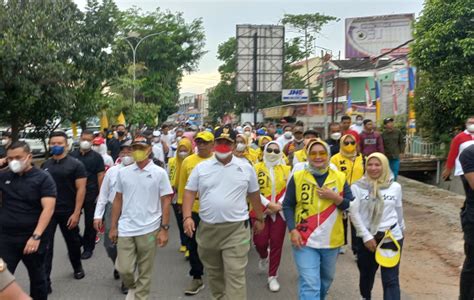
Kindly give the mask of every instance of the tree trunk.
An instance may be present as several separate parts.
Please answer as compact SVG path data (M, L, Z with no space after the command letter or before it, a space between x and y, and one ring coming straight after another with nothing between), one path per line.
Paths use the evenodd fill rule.
M18 141L19 137L20 125L17 118L13 116L12 115L11 122L11 132L12 142L14 142Z

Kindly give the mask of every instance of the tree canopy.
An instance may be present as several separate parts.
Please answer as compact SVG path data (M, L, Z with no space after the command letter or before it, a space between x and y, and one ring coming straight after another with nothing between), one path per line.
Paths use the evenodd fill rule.
M435 140L444 140L454 127L464 124L467 117L474 114L474 68L472 63L474 59L474 34L472 21L474 17L474 8L471 1L455 0L451 1L433 0L427 0L421 15L415 25L414 30L415 40L411 47L410 57L418 72L419 81L415 91L416 97L415 105L417 122L417 127L422 127L425 133Z

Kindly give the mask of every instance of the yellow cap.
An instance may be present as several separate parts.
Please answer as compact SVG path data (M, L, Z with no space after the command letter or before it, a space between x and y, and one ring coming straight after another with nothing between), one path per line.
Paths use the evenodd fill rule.
M401 248L397 240L392 235L390 230L387 230L384 237L377 247L375 254L375 259L378 264L383 267L390 268L397 266L400 260L401 254ZM390 238L397 249L382 248L383 243L386 238Z
M198 133L197 134L195 138L196 139L201 139L207 142L211 142L214 141L214 136L211 132L207 131L202 131Z

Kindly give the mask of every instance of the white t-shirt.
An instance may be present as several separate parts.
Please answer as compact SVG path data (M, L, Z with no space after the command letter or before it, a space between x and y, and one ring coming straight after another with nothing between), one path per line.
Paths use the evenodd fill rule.
M160 226L162 213L161 204L161 196L174 194L166 171L162 168L150 161L144 169L140 169L136 163L120 169L117 177L116 188L116 192L123 193L123 201L122 210L118 226L118 233L119 237L127 237L144 235L157 230Z
M152 150L154 157L155 158L164 163L165 161L165 156L163 146L160 141L159 143L157 143L153 144L152 149Z
M94 215L94 219L102 219L104 215L105 209L107 203L113 203L116 194L115 187L117 181L118 171L123 167L122 163L117 165L113 166L106 172L101 186L99 195L98 197Z
M361 133L363 130L363 124L359 125L355 124L352 124L350 127L350 129L355 131L359 134L361 134Z
M184 189L199 192L200 211L199 212L200 217L204 222L213 224L217 223L232 222L237 222L247 220L249 216L247 201L247 194L259 191L260 189L255 171L249 163L235 157L225 166L214 157L210 159L202 162L194 168Z
M285 146L287 144L292 141L293 141L294 137L293 136L289 139L288 139L283 135L281 135L281 136L277 138L276 142L280 145L280 149L283 149Z
M377 231L383 232L389 229L395 224L397 225L391 230L395 239L400 240L403 236L403 231L405 228L402 206L402 192L401 185L394 181L389 188L380 190L381 195L384 199L384 207L379 227ZM351 187L352 194L356 198L351 203L350 210L350 214L352 222L357 230L357 236L361 237L365 243L373 238L373 235L369 232L370 224L369 200L369 191L354 183Z

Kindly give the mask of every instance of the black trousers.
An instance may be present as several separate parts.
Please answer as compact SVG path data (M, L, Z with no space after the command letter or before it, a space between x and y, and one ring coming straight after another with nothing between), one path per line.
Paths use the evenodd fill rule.
M51 274L53 257L54 247L54 239L57 226L59 225L59 227L63 236L67 246L69 259L74 270L76 270L82 267L81 258L81 239L79 231L79 226L70 230L67 226L68 220L71 214L61 214L55 213L51 219L48 229L48 239L46 248L45 263L46 273L48 284L51 284L50 276Z
M474 299L474 245L466 243L464 245L465 255L466 255L465 259L461 273L460 284L460 300L470 300Z
M204 267L199 257L198 252L198 247L196 239L196 233L195 231L192 238L187 237L187 248L189 251L190 257L189 255L189 260L191 267L190 273L189 274L195 279L201 279L203 272ZM200 218L198 213L193 212L192 214L192 218L195 224L196 230L200 222Z
M84 251L88 251L93 252L95 248L95 241L97 233L93 226L94 216L96 205L97 194L93 193L87 193L85 199L83 206L84 214L84 224L85 228L82 242L83 244Z
M28 272L30 281L30 296L35 300L44 300L48 297L46 273L45 270L45 251L46 253L45 241L41 241L38 251L32 254L26 255L23 254L24 248L31 235L21 237L8 235L0 233L0 256L7 265L9 271L13 274L21 260L23 262Z
M177 224L179 231L180 243L185 246L186 244L187 237L184 232L183 219L182 211L181 209L181 205L174 203L176 204L172 204L173 210L176 218Z

